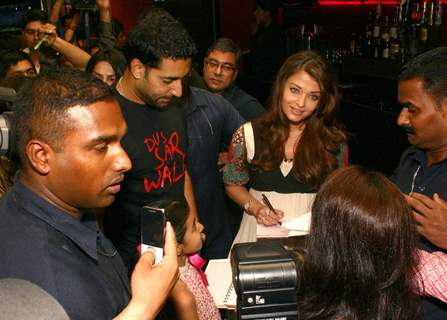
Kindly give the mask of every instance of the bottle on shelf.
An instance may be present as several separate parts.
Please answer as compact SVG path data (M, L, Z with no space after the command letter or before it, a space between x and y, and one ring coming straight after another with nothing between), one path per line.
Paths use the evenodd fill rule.
M368 39L373 37L373 30L374 26L373 19L373 13L372 11L368 11L367 23L366 28L365 37Z
M373 39L372 56L375 59L380 59L381 55L381 43L380 36L379 38L375 38Z
M434 21L435 7L435 2L434 0L430 2L429 6L429 10L427 22L430 27L434 25Z
M385 41L390 37L389 20L388 16L385 16L384 24L382 30L381 37L383 41Z
M390 46L391 48L390 42L390 38L388 37L385 39L383 39L382 50L382 59L386 60L390 59Z
M354 31L351 36L349 46L349 50L351 55L356 55L356 49L357 35Z
M376 9L374 22L373 29L373 38L380 38L381 34L381 14L382 16L381 7L381 1L379 0L377 4L377 8Z
M400 43L399 38L395 38L391 40L390 51L389 55L389 59L397 62L401 62L401 47Z
M399 38L398 37L399 20L400 12L400 7L398 4L395 9L395 13L392 20L392 23L389 30L390 30L389 33L391 40Z
M443 9L442 0L437 0L436 5L435 21L434 22L435 25L438 26L442 25L443 23L442 18L443 20Z
M358 34L356 38L355 45L355 55L359 57L364 57L365 55L365 38L360 34Z
M419 35L420 35L419 39L420 43L421 46L425 46L427 44L428 40L429 33L427 17L427 2L424 1L422 5L422 10L420 20Z
M410 27L408 37L408 44L407 51L409 58L411 58L417 55L419 50L419 41L418 28L417 24L412 24Z
M381 35L382 37L381 30L381 21L382 13L381 0L378 0L375 15L373 30L372 51L372 57L376 59L380 59L382 55L381 48Z

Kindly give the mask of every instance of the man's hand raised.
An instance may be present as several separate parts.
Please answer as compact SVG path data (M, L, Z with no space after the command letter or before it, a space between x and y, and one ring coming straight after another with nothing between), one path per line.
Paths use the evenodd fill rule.
M417 193L411 193L409 196L405 195L407 201L413 209L413 215L418 224L417 228L418 232L434 244L440 248L447 249L447 203L436 193L434 194L433 199L427 196Z

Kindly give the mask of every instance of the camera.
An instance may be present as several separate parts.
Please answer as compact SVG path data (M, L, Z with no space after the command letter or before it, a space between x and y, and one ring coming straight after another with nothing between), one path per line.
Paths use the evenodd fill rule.
M9 155L12 150L13 142L13 135L11 129L11 120L12 112L14 104L16 97L16 92L14 89L5 87L0 87L0 108L1 112L0 117L0 156Z
M298 315L297 297L297 293L299 285L299 278L298 269L292 254L283 247L280 242L265 241L261 241L250 243L243 243L235 244L231 252L231 262L233 277L233 283L237 296L237 308L236 306L237 319L266 320L282 320L297 319Z

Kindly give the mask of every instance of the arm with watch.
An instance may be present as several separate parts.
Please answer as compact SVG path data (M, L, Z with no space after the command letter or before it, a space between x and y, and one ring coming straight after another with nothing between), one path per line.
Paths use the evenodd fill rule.
M270 225L280 224L284 215L283 211L276 209L273 211L268 208L262 201L255 198L247 189L245 185L249 182L249 165L247 159L247 155L243 125L234 133L229 150L229 163L227 163L223 170L223 178L227 195L235 202L244 209L247 214L254 216L259 224Z
M248 191L246 187L242 185L232 185L226 184L225 187L227 195L234 201L242 207L247 214L254 216L259 224L270 225L274 225L281 224L284 213L280 210L275 208L275 211L270 210L266 205L259 200L254 198Z

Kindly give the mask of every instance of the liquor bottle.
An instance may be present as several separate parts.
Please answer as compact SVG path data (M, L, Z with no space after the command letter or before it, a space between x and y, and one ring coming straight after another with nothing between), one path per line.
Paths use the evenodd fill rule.
M374 38L373 40L372 57L375 59L379 59L381 56L381 40L379 36L378 38Z
M399 21L405 24L409 24L410 18L410 0L406 0L403 4L403 2L401 2L401 14L400 18L402 19Z
M400 62L402 58L401 57L401 48L399 38L393 38L395 39L391 39L390 54L390 60Z
M429 26L433 26L434 25L434 21L435 5L435 0L431 1L433 2L430 2L429 9L428 22L427 22Z
M398 31L399 21L400 11L400 7L398 4L395 9L395 14L393 17L392 24L390 28L390 35L391 41L398 38Z
M372 54L373 58L378 59L380 59L382 55L381 50L381 17L382 13L381 0L378 0L375 15L373 31L373 43Z
M420 21L419 36L420 34L419 40L421 45L424 46L427 44L428 38L428 30L427 11L427 2L424 1L423 4Z
M437 0L436 7L435 22L433 23L437 26L443 25L442 24L443 9L442 0Z
M383 39L382 50L382 59L386 60L390 59L390 40L388 36L386 39Z
M365 55L365 38L360 34L358 34L356 38L355 45L355 55L359 57L364 57Z
M381 0L378 0L376 10L374 22L373 31L373 38L380 38L381 36L381 14L382 16L381 7Z
M382 30L381 37L383 41L385 41L390 38L389 24L389 20L388 16L385 16L385 19L384 24Z
M353 32L351 36L349 47L350 54L352 55L356 55L356 48L357 36L355 32Z
M373 36L373 12L369 10L368 15L366 29L366 31L365 35L367 39L372 38Z
M408 47L407 51L410 58L416 56L418 52L419 48L419 41L418 28L417 24L412 24L410 27L408 37Z

